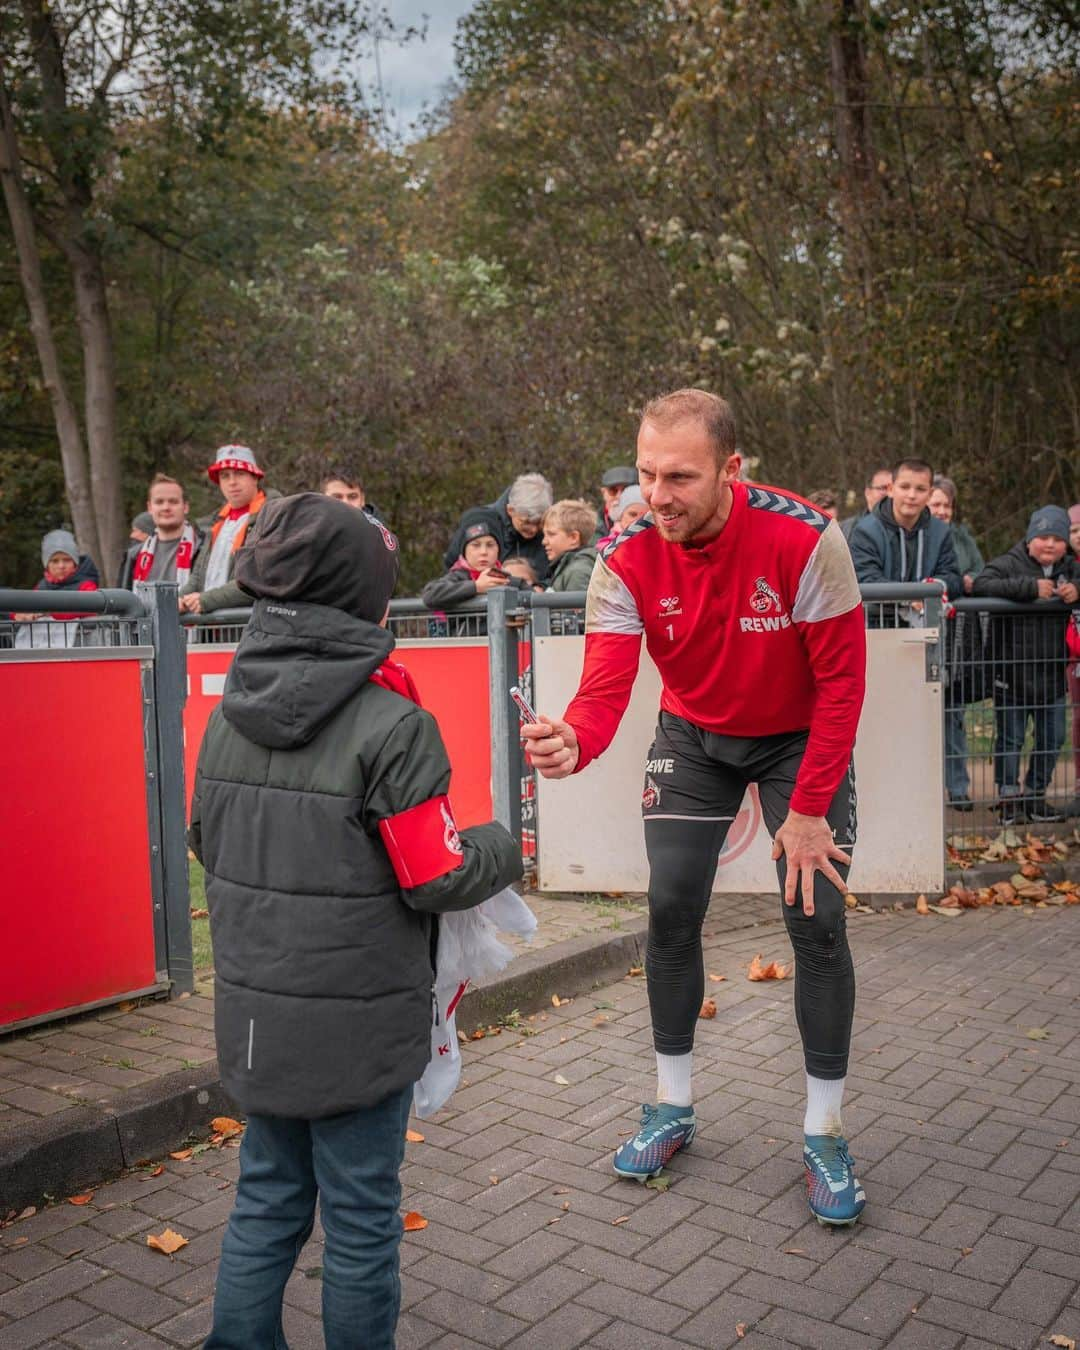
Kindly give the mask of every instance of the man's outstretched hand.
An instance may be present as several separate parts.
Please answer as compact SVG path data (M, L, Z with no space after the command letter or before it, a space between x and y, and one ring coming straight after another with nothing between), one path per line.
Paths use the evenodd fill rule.
M833 838L832 831L824 817L810 816L789 810L787 817L774 837L772 856L774 861L785 855L787 862L784 901L787 905L795 905L797 885L800 877L804 913L809 917L814 914L814 872L818 869L841 894L847 894L847 885L832 864L832 859L850 866L850 856L837 846Z
M577 764L580 752L576 733L569 724L553 719L543 719L539 722L524 724L521 729L528 761L544 777L550 779L564 778L572 774Z

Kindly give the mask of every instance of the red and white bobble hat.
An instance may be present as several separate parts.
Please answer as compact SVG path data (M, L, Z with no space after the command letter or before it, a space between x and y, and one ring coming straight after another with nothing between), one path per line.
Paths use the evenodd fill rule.
M217 449L215 462L209 466L207 472L213 482L218 483L220 471L224 469L234 469L248 472L259 478L264 477L264 472L257 464L254 453L249 447L239 444L226 444Z

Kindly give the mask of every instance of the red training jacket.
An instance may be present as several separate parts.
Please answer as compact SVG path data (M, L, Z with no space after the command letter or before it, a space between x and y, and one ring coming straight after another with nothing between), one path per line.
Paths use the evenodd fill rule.
M579 737L581 770L609 746L628 703L639 660L641 635L663 679L662 708L708 731L734 737L755 737L810 729L810 734L790 808L809 815L824 815L849 763L865 689L865 634L860 595L847 544L838 525L801 498L785 490L735 482L731 513L721 533L702 547L665 542L647 515L616 537L597 561L588 592L584 670L578 692L563 716Z

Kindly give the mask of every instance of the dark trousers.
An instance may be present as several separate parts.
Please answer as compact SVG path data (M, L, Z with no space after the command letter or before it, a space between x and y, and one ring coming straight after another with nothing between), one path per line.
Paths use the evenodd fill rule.
M283 1292L297 1259L312 1230L317 1197L325 1238L322 1284L323 1329L327 1350L393 1350L400 1300L398 1253L401 1232L399 1172L404 1154L406 1125L413 1095L411 1086L374 1107L318 1120L298 1120L267 1116L249 1117L240 1152L241 1169L234 1206L224 1237L215 1295L213 1327L204 1350L288 1350L281 1322Z
M650 866L649 905L650 920L646 966L655 1048L660 1053L674 1055L690 1052L705 986L700 931L710 899L719 854L748 784L756 782L766 826L773 836L786 817L807 741L807 732L751 738L721 737L663 711L649 758L643 801L646 843ZM793 906L780 905L795 955L795 1010L808 1074L832 1080L846 1076L855 993L854 970L846 936L845 899L818 871L814 884L815 915L805 916L800 895ZM854 773L850 767L826 814L837 844L849 851L857 835ZM786 876L786 857L776 863L781 894Z

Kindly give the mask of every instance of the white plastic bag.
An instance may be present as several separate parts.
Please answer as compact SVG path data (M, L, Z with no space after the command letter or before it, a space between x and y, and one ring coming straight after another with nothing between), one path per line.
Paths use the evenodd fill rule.
M460 1079L461 1059L455 1020L456 1007L470 980L496 974L508 965L514 954L497 936L499 930L530 938L538 925L534 914L517 893L508 888L470 910L442 914L439 919L430 1061L414 1090L414 1107L418 1118L427 1119L448 1102Z

